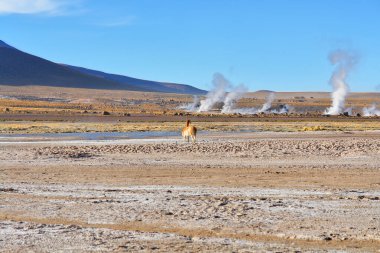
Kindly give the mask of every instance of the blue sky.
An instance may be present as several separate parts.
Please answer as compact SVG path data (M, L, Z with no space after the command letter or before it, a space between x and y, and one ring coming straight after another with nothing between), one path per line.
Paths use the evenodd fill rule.
M348 80L352 91L375 91L380 84L380 0L267 0L263 1L245 0L54 0L0 0L0 39L22 50L56 62L64 63L151 80L185 83L206 89L210 88L213 73L220 72L235 84L244 83L251 90L268 89L278 91L330 91L331 87L328 83L333 68L328 61L328 53L336 49L354 50L360 57L359 63L350 75Z

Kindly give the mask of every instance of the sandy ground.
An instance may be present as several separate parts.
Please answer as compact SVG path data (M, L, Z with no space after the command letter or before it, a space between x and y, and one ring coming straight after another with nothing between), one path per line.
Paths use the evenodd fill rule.
M89 251L202 252L343 252L380 252L380 132L239 133L214 133L200 136L197 144L183 143L181 139L171 137L137 140L88 141L62 140L15 142L0 140L0 251L5 252Z

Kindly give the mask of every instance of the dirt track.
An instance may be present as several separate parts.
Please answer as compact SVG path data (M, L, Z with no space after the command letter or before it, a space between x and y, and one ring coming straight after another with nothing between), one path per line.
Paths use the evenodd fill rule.
M134 251L139 250L163 252L172 251L293 251L333 251L342 250L356 252L370 251L375 252L380 248L380 132L347 133L337 132L318 133L269 133L211 134L200 138L198 144L184 144L178 139L129 140L123 143L103 142L82 142L58 141L43 143L0 143L0 248L4 251L53 251L61 249L68 251L101 250Z

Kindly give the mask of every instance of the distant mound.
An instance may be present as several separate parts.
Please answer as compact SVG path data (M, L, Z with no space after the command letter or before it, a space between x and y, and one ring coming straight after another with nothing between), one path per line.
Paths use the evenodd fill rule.
M267 90L258 90L255 92L262 93L272 93L275 91Z
M139 79L120 75L110 74L98 71L68 65L58 64L30 54L21 51L11 46L0 40L0 84L16 86L31 85L51 86L56 87L81 88L118 90L144 91L173 93L192 94L204 94L207 92L188 85L170 83L158 82Z

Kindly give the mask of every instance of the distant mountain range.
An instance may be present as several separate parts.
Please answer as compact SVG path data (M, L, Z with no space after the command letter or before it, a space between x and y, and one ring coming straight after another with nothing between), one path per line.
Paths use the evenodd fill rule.
M146 91L151 92L161 92L200 95L207 92L189 85L144 80L121 75L111 74L89 69L63 64L58 64L30 54L21 51L11 46L0 40L0 85L22 86L27 85L35 85L59 87L82 88L117 90Z

